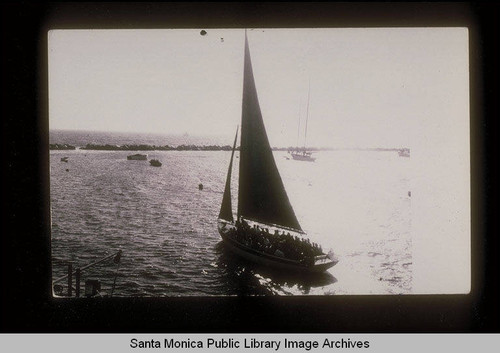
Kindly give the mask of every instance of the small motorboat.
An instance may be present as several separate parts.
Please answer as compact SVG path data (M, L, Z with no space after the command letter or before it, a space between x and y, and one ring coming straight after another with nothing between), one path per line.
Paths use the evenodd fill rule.
M150 161L150 165L152 166L159 167L163 164L158 160L156 159L151 159Z

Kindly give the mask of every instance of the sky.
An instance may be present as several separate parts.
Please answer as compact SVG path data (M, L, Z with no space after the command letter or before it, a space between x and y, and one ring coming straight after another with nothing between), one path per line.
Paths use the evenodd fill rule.
M272 146L351 147L412 147L415 134L424 119L442 121L468 113L468 33L466 28L341 28L337 29L248 29L248 37L256 85L265 125ZM224 135L230 141L241 118L244 41L244 29L207 29L203 36L200 29L152 30L52 30L48 32L49 60L49 129L58 129L203 135ZM307 137L305 141L305 122L308 115Z

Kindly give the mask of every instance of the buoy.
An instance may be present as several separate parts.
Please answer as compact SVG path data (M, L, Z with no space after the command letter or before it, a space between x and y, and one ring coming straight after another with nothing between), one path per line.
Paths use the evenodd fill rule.
M66 172L69 172L69 169L66 169Z
M198 185L199 189L199 190L203 190L203 184L201 183Z

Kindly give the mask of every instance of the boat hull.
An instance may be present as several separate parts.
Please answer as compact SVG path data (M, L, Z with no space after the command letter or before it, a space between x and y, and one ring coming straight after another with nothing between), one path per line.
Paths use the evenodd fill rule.
M151 161L150 159L150 165L155 167L159 167L163 165L162 164L159 160L152 159Z
M147 154L134 154L136 155L131 155L127 156L127 160L147 160Z
M286 271L316 273L324 272L335 265L338 261L335 259L329 259L313 265L307 265L298 261L288 259L257 251L234 240L228 235L228 230L234 228L234 224L219 220L218 225L218 230L223 240L225 246L234 253L248 260L263 266Z
M294 154L292 152L292 158L295 160L306 161L313 162L317 159L316 158L308 155Z

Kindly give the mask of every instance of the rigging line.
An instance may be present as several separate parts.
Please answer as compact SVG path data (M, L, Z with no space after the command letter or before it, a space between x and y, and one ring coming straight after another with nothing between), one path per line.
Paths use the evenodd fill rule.
M109 259L113 257L115 257L119 255L121 256L121 250L120 250L116 253L114 253L103 258L97 261L91 263L79 269L82 271L82 272L88 268L92 267ZM54 284L60 281L69 277L69 275L65 275L54 280L53 283ZM75 272L77 271L73 271L71 272Z
M118 276L118 272L120 268L121 262L122 261L118 262L117 269L116 269L113 283L111 292L110 297L112 297L115 289L117 276Z

